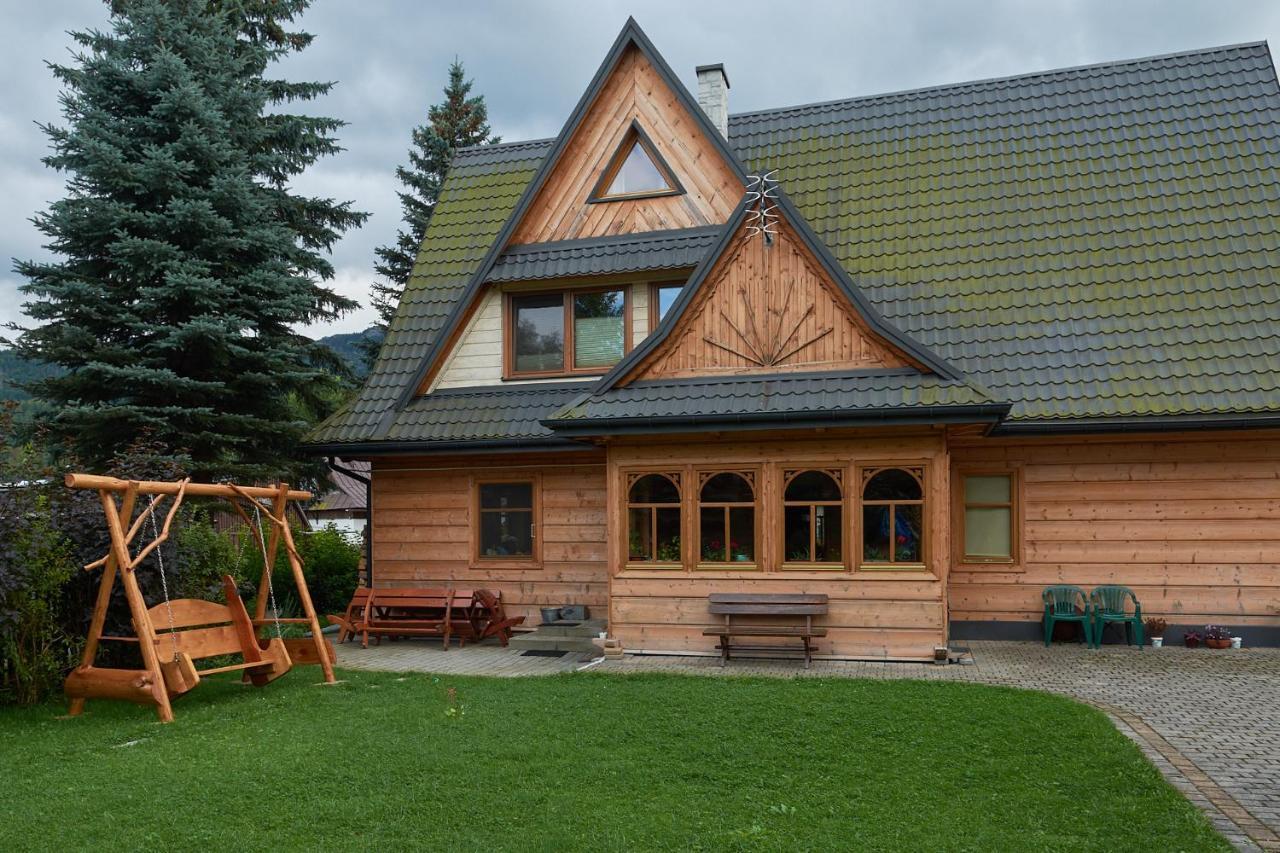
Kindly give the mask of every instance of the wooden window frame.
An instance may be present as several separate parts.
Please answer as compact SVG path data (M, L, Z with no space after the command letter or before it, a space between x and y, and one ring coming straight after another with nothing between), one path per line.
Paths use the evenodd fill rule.
M648 332L652 334L657 328L662 319L659 313L660 307L658 294L661 289L673 287L681 290L688 281L684 280L666 280L650 282L648 286L649 318Z
M619 142L615 147L614 152L587 200L588 204L605 203L683 195L686 191L637 119L633 119ZM607 196L607 191L632 149L633 144L640 146L653 164L666 180L668 187L662 190L651 190Z
M515 380L605 375L613 366L582 368L573 367L574 349L573 306L575 297L588 294L621 291L623 295L623 358L632 348L632 311L631 284L623 282L595 286L568 288L552 288L532 290L509 290L503 292L503 320L502 324L503 380ZM522 297L547 295L561 295L564 317L564 332L562 370L519 372L515 370L515 300Z
M693 564L695 569L706 571L762 571L765 561L762 557L761 494L763 484L759 466L737 466L721 467L695 467L690 483L696 490L691 496L693 509L691 519L695 536L694 541ZM704 559L701 535L701 518L703 506L724 509L725 533L729 533L729 512L731 508L748 506L752 507L753 557L752 561L709 561ZM713 502L704 504L701 497L704 486L718 474L736 474L746 480L752 491L752 503ZM726 540L726 556L732 556Z
M624 531L621 565L628 570L684 571L687 563L688 539L685 534L687 507L683 470L636 469L623 472ZM679 561L660 561L656 559L651 561L646 560L636 561L631 559L630 548L630 515L633 508L648 509L653 541L657 542L656 527L656 509L674 507L680 512L680 546L681 552ZM663 476L675 485L679 498L676 504L635 503L630 500L631 490L637 481L651 475Z
M954 531L954 564L967 570L1016 571L1020 572L1025 570L1022 551L1023 539L1023 479L1020 465L960 466L953 470L952 506ZM1010 507L1010 546L1011 554L1009 558L975 558L967 555L965 513L968 506L987 507ZM972 476L1008 476L1010 480L1010 502L1006 504L969 504L965 502L964 479Z
M849 499L845 466L833 467L828 464L787 464L779 469L780 497L777 524L778 537L777 562L780 571L848 571L851 548L847 547L849 523ZM841 561L836 562L788 561L786 551L786 508L791 507L807 507L812 508L819 506L838 506L842 513L841 525L842 547ZM819 472L832 477L840 490L841 497L840 501L787 501L786 496L787 488L793 479L807 472ZM810 513L810 556L816 550L816 513Z
M858 465L857 470L857 507L854 528L856 537L857 557L857 570L863 572L930 572L932 542L929 533L930 522L928 492L929 465L921 460ZM921 561L916 563L868 562L865 557L864 506L921 505ZM921 489L920 500L867 501L864 497L866 486L875 475L881 472L896 469L905 471L917 479ZM894 510L890 511L890 556L894 553L896 542L893 533Z
M514 569L535 570L543 568L542 545L542 486L540 472L524 474L514 474L476 475L470 478L470 515L468 522L470 533L470 569ZM532 496L532 554L526 558L507 555L494 557L482 555L481 526L482 513L496 510L480 510L480 491L482 486L503 483L530 483Z

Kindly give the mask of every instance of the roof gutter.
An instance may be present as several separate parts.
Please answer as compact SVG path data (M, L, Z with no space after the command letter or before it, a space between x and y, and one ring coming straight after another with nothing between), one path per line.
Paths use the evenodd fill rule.
M863 426L887 424L904 425L951 423L996 423L1008 413L1011 404L994 403L971 406L918 407L905 412L901 409L834 410L829 412L792 412L741 414L563 420L547 419L539 423L561 434L579 436L676 432L689 430L734 431L775 427L794 429L839 426Z
M996 426L990 433L994 436L1047 435L1151 432L1251 429L1280 428L1280 413L1242 413L1225 415L1145 416L1113 418L1006 421Z
M497 453L513 450L548 452L581 451L585 446L563 439L541 439L495 439L441 442L425 441L369 441L346 443L305 444L301 447L304 452L329 456L338 455L350 457L401 455L408 453L419 454L450 453Z

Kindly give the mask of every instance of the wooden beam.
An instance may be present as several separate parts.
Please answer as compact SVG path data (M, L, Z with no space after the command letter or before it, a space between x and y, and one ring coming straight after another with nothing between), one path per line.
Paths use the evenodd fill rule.
M99 494L109 528L112 547L129 604L145 667L151 676L151 688L156 700L157 712L161 722L173 722L173 714L156 650L156 639L143 596L132 568L124 531L112 491L108 489L100 489ZM141 484L134 484L136 493L141 491Z
M303 567L294 543L291 530L285 517L287 487L283 482L280 486L280 500L276 501L279 509L274 519L285 546L300 601L303 608L305 617L309 620L312 637L326 683L336 683L333 666L309 592L303 571Z
M100 641L117 569L117 563L114 550L108 553L93 611L87 639L82 655L81 669L92 667ZM132 518L137 491L136 487L127 489L122 500L121 511L124 518ZM78 716L83 712L85 701L84 696L76 696L71 701L68 713L72 716Z
M186 494L190 496L232 498L242 493L255 498L272 498L278 494L278 488L252 486L240 487L229 484L187 483ZM65 478L65 486L76 489L89 489L108 492L121 493L129 490L131 482L117 478L79 473L68 473ZM181 482L139 481L136 485L138 494L176 495L181 487ZM312 493L299 490L288 490L287 495L288 500L307 501L313 497Z

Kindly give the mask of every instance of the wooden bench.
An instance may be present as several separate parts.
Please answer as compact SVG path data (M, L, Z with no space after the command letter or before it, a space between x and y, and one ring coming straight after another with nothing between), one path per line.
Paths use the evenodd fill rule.
M363 647L367 648L370 634L380 644L381 637L440 636L447 650L451 627L452 591L437 588L415 589L372 589L365 605L364 617L355 627L360 635Z
M805 668L810 668L813 639L827 636L826 627L813 627L813 617L825 615L828 610L828 597L824 594L778 594L714 593L709 596L709 610L711 614L724 616L723 626L705 629L702 635L719 637L722 667L730 659L732 651L765 651L774 652L791 648L787 646L731 643L733 637L766 637L797 638L802 641ZM779 624L775 621L765 622L758 621L758 617L794 617L804 617L791 624ZM741 617L747 617L752 620L744 624Z
M473 612L473 621L478 641L493 636L497 636L502 646L507 646L515 627L524 623L525 617L508 617L505 612L500 593L478 588L475 592L475 600Z
M333 614L326 616L329 622L339 627L338 643L342 643L355 637L358 632L357 626L364 618L368 600L371 592L371 588L362 586L356 588L344 614L340 616Z

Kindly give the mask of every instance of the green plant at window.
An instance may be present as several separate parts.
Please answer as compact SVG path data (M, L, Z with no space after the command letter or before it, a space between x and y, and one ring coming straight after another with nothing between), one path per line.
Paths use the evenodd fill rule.
M917 566L923 562L924 522L923 469L889 468L864 472L862 503L863 536L862 561L865 566L879 564L888 567L899 565Z
M682 556L680 542L681 518L681 499L678 474L654 474L635 475L628 491L628 563L682 563Z

